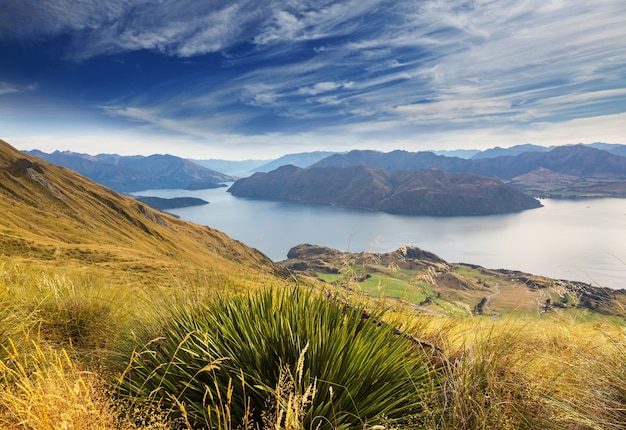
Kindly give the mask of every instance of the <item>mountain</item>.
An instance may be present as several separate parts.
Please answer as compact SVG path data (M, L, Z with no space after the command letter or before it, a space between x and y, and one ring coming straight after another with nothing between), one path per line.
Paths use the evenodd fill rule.
M607 150L607 151L613 154L621 156L626 157L626 145L619 145L609 150Z
M329 167L370 166L395 171L408 171L433 168L449 171L458 171L463 169L467 165L468 161L457 157L448 157L441 155L436 155L432 152L425 151L415 152L410 152L403 150L395 150L387 153L371 150L353 150L347 153L332 155L310 166L311 167Z
M320 151L310 152L288 154L258 167L253 170L255 172L269 172L282 166L289 165L305 168L329 156L336 154L336 152Z
M387 153L368 150L355 150L345 154L336 154L313 165L310 167L342 167L364 165L396 171L410 171L431 168L435 168L452 172L464 172L507 179L541 168L546 168L558 173L574 175L613 175L617 177L626 177L626 159L607 152L582 145L556 147L548 152L524 152L515 156L501 156L493 158L475 159L468 160L455 157L448 157L437 155L431 152L410 152L397 150Z
M538 201L496 179L492 179L470 174L456 174L434 169L409 172L393 172L382 169L364 166L317 168L303 169L291 165L281 167L269 173L257 173L248 178L238 180L227 190L235 196L323 203L343 206L358 207L398 214L445 216L468 215L483 215L515 212L542 206Z
M482 151L470 149L459 149L457 150L433 150L432 152L437 155L441 155L449 157L456 157L460 158L469 159Z
M69 169L51 164L16 150L6 142L0 140L0 210L4 214L0 219L0 254L5 258L20 258L55 266L68 265L79 266L91 271L97 271L112 279L119 277L127 279L135 274L141 274L142 278L163 282L163 274L170 273L193 273L202 270L228 278L233 273L253 272L270 276L282 275L284 271L261 253L244 245L213 229L193 224L154 210L132 198L123 196Z
M501 156L514 156L519 155L525 152L548 152L551 148L530 144L521 144L523 145L518 145L508 148L502 148L497 146L484 151L480 152L469 158L476 160L477 159L491 158L495 158Z
M394 151L387 153L372 151L354 151L344 154L337 154L320 161L311 167L341 167L363 165L398 171L414 171L422 169L436 168L450 172L465 172L510 181L523 190L538 195L554 197L605 196L621 197L626 195L626 158L608 152L583 145L558 146L548 152L524 152L515 156L503 156L471 160L436 155L430 152L420 152ZM543 184L539 191L535 183L526 184L523 180L515 179L536 171L549 172L554 175L545 178L553 180Z
M36 150L26 152L54 164L69 168L101 184L120 192L132 192L150 189L170 189L185 188L198 183L205 183L215 186L222 182L234 181L233 177L214 171L188 160L170 155L130 156L122 156L115 154L102 154L94 156L66 151L56 151L50 154Z
M191 161L208 168L216 171L225 173L225 174L237 177L249 176L257 168L272 161L273 160L259 160L253 159L237 161L216 159L205 159L205 160L189 159Z
M585 144L583 145L597 149L604 150L610 152L615 153L615 151L622 151L626 149L626 145L620 144L612 144L600 142L595 142L590 144Z
M307 167L331 155L336 154L336 152L318 151L310 152L287 154L273 160L249 160L235 161L214 159L204 160L191 160L203 166L238 177L246 177L251 175L256 172L268 172L284 165L294 165L298 167Z

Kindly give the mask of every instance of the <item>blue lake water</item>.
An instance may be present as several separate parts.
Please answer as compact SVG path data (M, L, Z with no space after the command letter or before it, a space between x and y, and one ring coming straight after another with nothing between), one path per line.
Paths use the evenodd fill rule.
M279 201L265 201L233 197L224 188L209 190L190 191L180 190L147 190L133 194L168 198L188 196L210 201L209 205L176 209L168 211L186 220L217 229L242 242L259 250L275 261L285 260L290 247L303 243L328 246L344 251L362 251L387 252L404 245L416 246L435 253L449 262L471 263L494 269L511 269L561 279L575 280L612 288L626 288L626 199L552 200L542 200L544 207L515 214L467 217L431 217L394 215L357 209Z

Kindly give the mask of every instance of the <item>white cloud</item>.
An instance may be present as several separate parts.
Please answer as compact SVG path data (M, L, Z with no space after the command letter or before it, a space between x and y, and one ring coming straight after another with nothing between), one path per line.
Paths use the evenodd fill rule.
M255 43L262 45L279 41L285 41L294 38L296 34L302 30L306 24L300 21L293 15L286 11L280 10L275 13L271 23L266 30L259 34L254 39Z
M312 95L316 95L325 92L336 90L340 88L344 87L344 84L330 81L323 82L319 82L311 87L303 87L298 90L298 94Z
M32 84L24 86L22 85L16 85L6 82L0 81L0 96L3 95L15 93L20 93L26 91L33 91L37 88L37 84Z
M248 105L259 106L263 106L274 105L279 97L272 85L257 83L245 84L241 93L241 100Z
M13 93L19 92L20 91L16 87L6 83L2 82L0 82L0 95L8 94Z

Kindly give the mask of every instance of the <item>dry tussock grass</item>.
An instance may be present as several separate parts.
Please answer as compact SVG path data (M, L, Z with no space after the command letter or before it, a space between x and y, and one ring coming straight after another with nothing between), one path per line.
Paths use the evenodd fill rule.
M242 281L194 274L164 278L169 287L145 286L143 290L129 284L129 294L118 293L126 286L79 272L64 272L63 276L53 269L6 261L0 267L0 371L0 427L10 429L159 429L188 427L184 421L174 422L163 413L124 404L111 395L109 384L119 370L105 366L106 350L134 329L132 321L161 319L173 297L181 305L210 297L215 289L235 291ZM386 314L392 324L440 348L437 372L442 378L433 382L431 393L424 397L425 416L420 426L433 429L454 428L462 429L497 428L626 429L626 325L615 319L598 318L594 321L583 321L571 315L535 318L514 316L498 319L418 315L398 306ZM298 429L302 406L315 392L298 395L291 386L300 382L284 376L276 390L276 397L263 414L263 423L245 424L250 428L257 425L275 429ZM84 348L74 348L58 328L51 337L49 322L68 322L80 310L86 327L94 327ZM232 426L229 415L228 397L219 400L222 428ZM98 300L105 296L109 302L106 327L100 319ZM265 284L265 280L248 276L244 283L259 286ZM89 285L96 287L92 295L80 293ZM380 307L389 307L391 302L382 300Z
M170 428L167 418L149 415L139 411L122 414L119 406L109 394L106 382L101 375L96 372L86 370L78 363L72 360L65 350L55 350L51 348L42 348L39 341L32 339L32 349L26 353L20 352L10 340L6 352L8 358L0 363L0 378L2 385L0 392L0 427L5 429L62 430L97 429L105 430L164 429Z

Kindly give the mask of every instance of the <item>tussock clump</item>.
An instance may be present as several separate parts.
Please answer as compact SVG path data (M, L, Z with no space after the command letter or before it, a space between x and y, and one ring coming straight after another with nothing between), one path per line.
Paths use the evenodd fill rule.
M362 319L363 308L346 306L323 295L295 288L285 292L266 291L242 297L221 297L206 305L177 309L164 327L161 336L138 347L132 354L128 367L119 379L119 393L136 404L169 404L173 416L182 416L191 427L228 428L262 424L295 428L297 423L304 428L352 428L384 422L409 422L421 414L424 397L431 389L431 375L424 352L408 339L397 335L391 327L377 323L379 318Z

